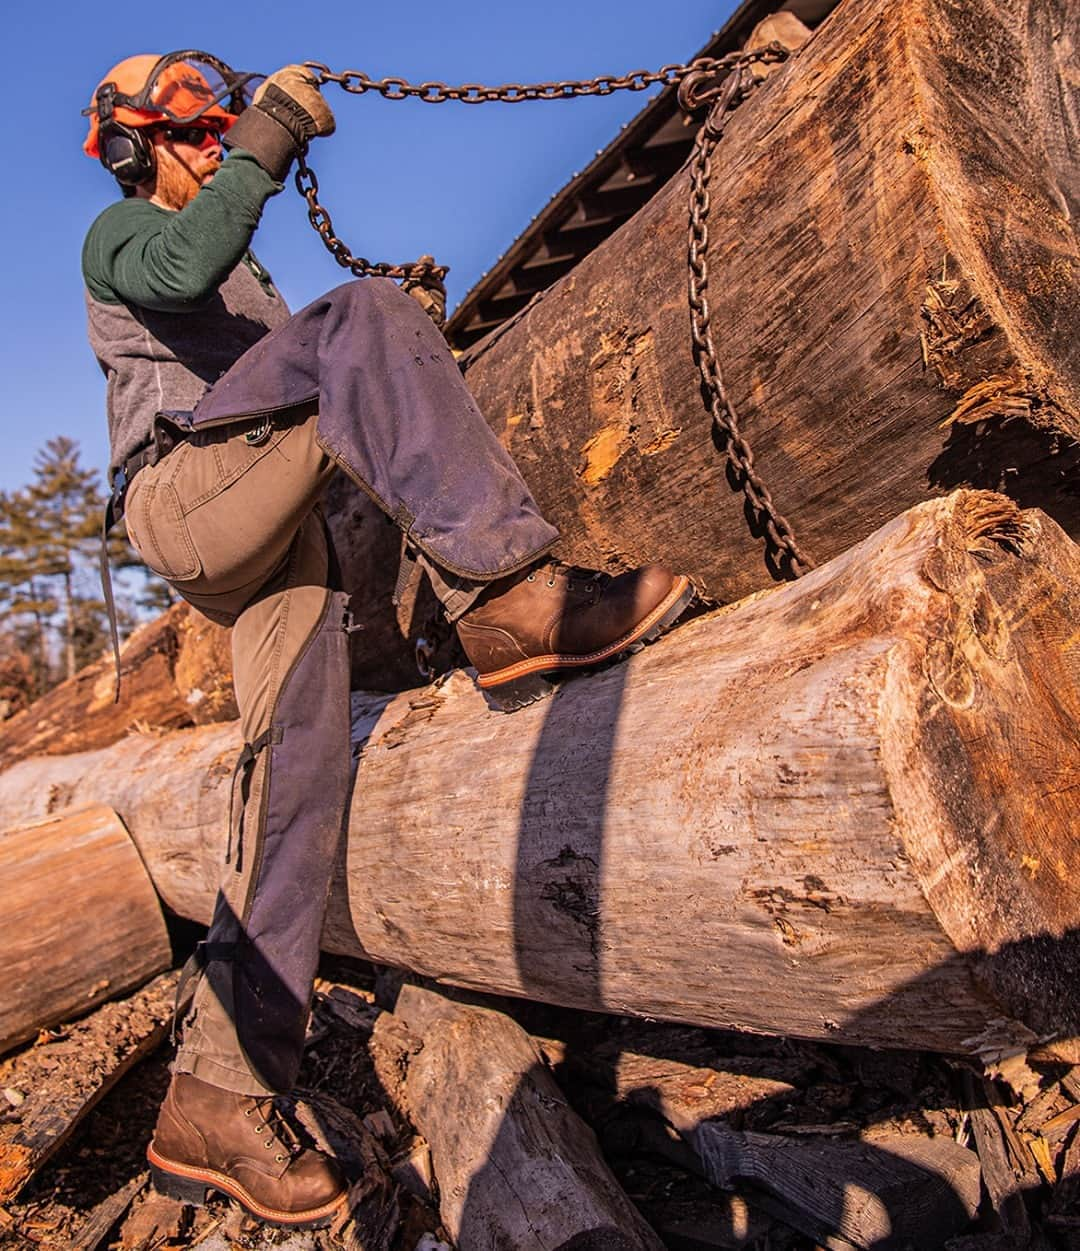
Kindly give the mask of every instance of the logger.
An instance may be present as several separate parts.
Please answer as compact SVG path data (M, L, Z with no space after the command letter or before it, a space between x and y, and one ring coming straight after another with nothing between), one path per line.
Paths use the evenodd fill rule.
M298 1074L330 876L349 792L349 607L319 501L338 467L364 488L402 533L402 580L420 562L477 670L477 682L504 711L515 711L552 690L544 674L616 660L672 626L694 598L690 580L655 564L613 575L566 565L552 556L559 532L545 520L516 467L482 418L442 338L418 304L384 277L345 283L292 316L250 246L263 206L313 139L333 133L335 120L310 69L289 64L246 93L251 80L204 51L130 57L110 69L92 92L84 150L114 176L124 195L90 225L82 255L90 340L107 380L111 495L103 531L124 515L129 537L145 563L209 620L232 628L233 680L245 739L236 762L215 917L182 986L190 995L178 1056L148 1155L155 1183L168 1194L198 1202L212 1189L225 1192L262 1220L293 1227L327 1224L346 1200L346 1185L333 1161L314 1149L294 1150L272 1101L292 1088Z

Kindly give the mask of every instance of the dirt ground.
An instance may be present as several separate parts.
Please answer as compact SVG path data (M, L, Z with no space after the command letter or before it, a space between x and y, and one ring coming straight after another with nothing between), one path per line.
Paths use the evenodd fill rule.
M806 1251L821 1245L783 1203L754 1184L723 1191L674 1161L662 1141L672 1105L717 1117L737 1131L812 1141L878 1140L897 1133L975 1145L972 1114L964 1109L965 1065L922 1053L888 1053L740 1035L498 1001L538 1041L571 1105L594 1129L606 1162L665 1245L678 1251L740 1246L752 1251ZM380 1081L369 1040L379 1013L375 969L359 962L327 959L322 967L294 1114L316 1135L331 1141L354 1181L354 1218L329 1230L300 1233L267 1229L222 1198L197 1209L157 1195L145 1180L145 1151L169 1077L170 1045L167 1038L128 1070L17 1196L0 1209L0 1249L64 1248L68 1251L233 1251L286 1246L294 1251L334 1251L338 1248L429 1251L453 1245L439 1218L438 1190L426 1146L409 1125L397 1094ZM953 1251L1080 1251L1080 1119L1070 1122L1065 1069L1027 1067L1024 1097L998 1081L1015 1139L1028 1145L1034 1164L1017 1170L1017 1197L997 1203L984 1185L978 1216L945 1244ZM17 1134L31 1100L62 1105L85 1075L94 1044L75 1026L57 1028L0 1062L0 1149ZM1042 1137L1031 1109L1039 1094L1051 1132ZM114 1022L106 1027L114 1043L123 1032Z

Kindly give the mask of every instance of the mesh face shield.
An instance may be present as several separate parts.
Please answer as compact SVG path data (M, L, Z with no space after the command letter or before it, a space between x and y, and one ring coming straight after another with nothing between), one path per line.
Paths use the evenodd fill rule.
M129 107L141 113L156 113L179 125L190 124L210 115L220 119L237 116L250 103L249 84L262 76L251 73L238 73L218 58L207 52L188 50L173 52L160 57L149 73L142 87L131 95L119 90L114 98L116 105Z
M250 102L251 85L263 75L238 72L210 53L185 49L157 57L142 55L131 57L113 68L96 89L93 100L82 113L90 118L91 133L85 146L89 154L95 155L97 131L100 125L113 121L128 126L139 127L161 122L186 125L203 121L226 129Z

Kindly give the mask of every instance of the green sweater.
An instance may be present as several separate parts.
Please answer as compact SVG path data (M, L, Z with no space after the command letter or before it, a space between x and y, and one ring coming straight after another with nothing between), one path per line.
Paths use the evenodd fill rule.
M182 211L170 211L138 198L127 198L107 207L92 224L83 245L82 266L86 290L90 341L107 379L107 405L114 469L148 438L157 411L192 409L205 392L254 342L287 319L289 313L270 276L248 249L267 199L282 189L245 150L236 149L213 178Z

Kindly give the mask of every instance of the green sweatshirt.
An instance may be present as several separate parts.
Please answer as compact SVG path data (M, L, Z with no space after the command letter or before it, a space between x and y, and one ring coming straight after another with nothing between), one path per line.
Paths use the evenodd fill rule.
M192 408L206 391L254 342L287 319L289 313L270 276L248 249L267 199L282 189L248 153L238 148L231 153L214 177L182 211L170 211L138 198L127 198L107 207L92 224L83 245L82 266L86 286L90 342L107 379L107 406L114 468L148 438L156 412Z

